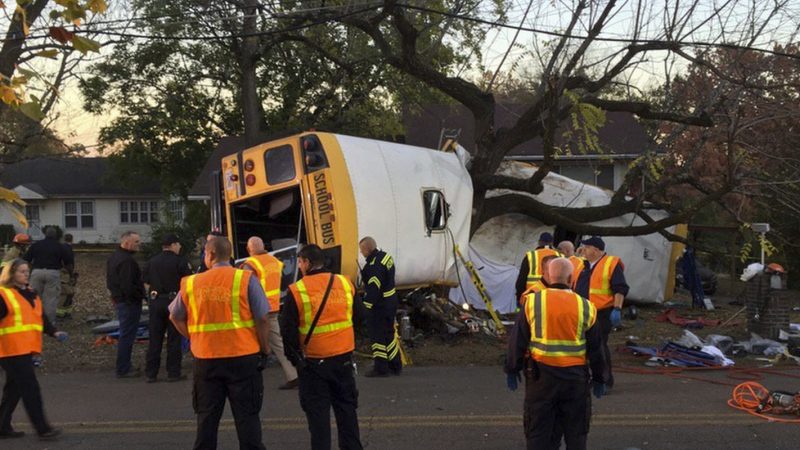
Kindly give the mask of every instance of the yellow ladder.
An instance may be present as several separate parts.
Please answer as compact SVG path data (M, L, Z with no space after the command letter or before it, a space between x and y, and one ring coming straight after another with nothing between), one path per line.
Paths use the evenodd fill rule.
M487 310L495 323L498 334L505 334L505 328L495 310L490 297L477 271L471 261L467 260L462 254L456 244L455 249L456 253L464 266L467 268L471 279L487 308Z

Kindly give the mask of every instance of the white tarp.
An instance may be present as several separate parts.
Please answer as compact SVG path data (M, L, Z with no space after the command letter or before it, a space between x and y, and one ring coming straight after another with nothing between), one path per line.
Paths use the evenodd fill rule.
M351 180L356 205L358 237L373 236L381 248L393 256L396 264L396 285L420 284L446 280L456 282L452 240L462 248L467 248L472 208L472 183L468 172L456 154L395 143L337 135ZM423 193L428 190L437 190L443 193L451 214L447 219L447 225L453 237L445 230L435 231L429 235L426 229ZM363 256L358 261L363 265Z
M471 240L471 252L484 266L493 265L491 269L485 268L480 273L486 272L488 278L483 280L497 309L503 312L514 311L514 286L519 266L526 251L534 248L539 235L545 231L553 232L553 227L545 225L536 219L521 214L509 214L493 218L481 226ZM604 237L607 253L620 257L625 267L626 279L631 288L627 298L649 303L659 303L664 301L666 283L669 273L672 244L658 233L644 236L626 237ZM534 198L552 206L567 206L576 208L608 204L613 194L609 191L556 174L550 173L543 180L544 190ZM529 164L514 162L505 162L500 173L517 177L530 177L537 168ZM595 223L606 226L633 226L645 224L642 220L629 214ZM472 286L472 291L465 288L470 303L478 305L483 304ZM656 221L666 216L666 212L652 211L651 215ZM513 191L495 190L488 193L487 197L502 195ZM451 299L463 298L459 289L451 290ZM508 280L510 286L502 285L503 280ZM512 295L510 301L508 297L509 289ZM471 283L468 278L463 282Z
M470 244L468 257L477 270L485 287L490 294L493 306L499 313L507 313L514 312L516 308L515 293L515 283L518 273L518 268L514 265L503 264L491 261L481 256ZM459 264L459 271L462 281L462 286L467 297L467 302L477 309L486 309L484 304L474 285L466 268ZM459 287L450 290L450 299L457 304L464 304L464 297Z

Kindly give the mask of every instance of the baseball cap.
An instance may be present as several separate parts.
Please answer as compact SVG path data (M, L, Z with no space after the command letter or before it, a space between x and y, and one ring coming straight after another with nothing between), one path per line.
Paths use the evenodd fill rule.
M539 241L546 244L548 243L552 243L553 241L553 237L551 233L547 232L542 232L539 238Z
M606 250L605 249L605 243L600 237L596 236L593 236L589 238L581 241L581 244L584 245L592 246L602 251Z
M162 246L167 246L180 242L178 238L175 234L171 233L168 233L162 237Z

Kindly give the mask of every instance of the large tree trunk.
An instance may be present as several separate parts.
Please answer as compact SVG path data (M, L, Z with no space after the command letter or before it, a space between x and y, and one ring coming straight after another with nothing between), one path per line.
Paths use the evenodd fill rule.
M243 114L245 139L248 146L256 145L264 140L266 133L266 126L265 115L257 89L258 83L256 68L260 55L260 38L256 35L258 31L257 24L257 0L245 0L244 4L243 35L239 55L239 62L241 74L241 102Z

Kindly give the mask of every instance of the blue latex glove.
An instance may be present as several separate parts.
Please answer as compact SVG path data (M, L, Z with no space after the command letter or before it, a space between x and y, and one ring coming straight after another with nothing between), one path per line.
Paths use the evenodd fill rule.
M613 327L618 327L621 323L621 310L616 308L614 308L611 313L610 318Z
M58 341L59 342L65 342L68 338L69 337L68 333L63 331L59 331L54 334L54 336Z
M518 387L518 382L521 381L521 376L519 372L515 373L511 373L507 374L507 386L510 391L515 391Z
M599 399L607 393L607 391L606 384L594 381L592 383L592 391L595 398Z

